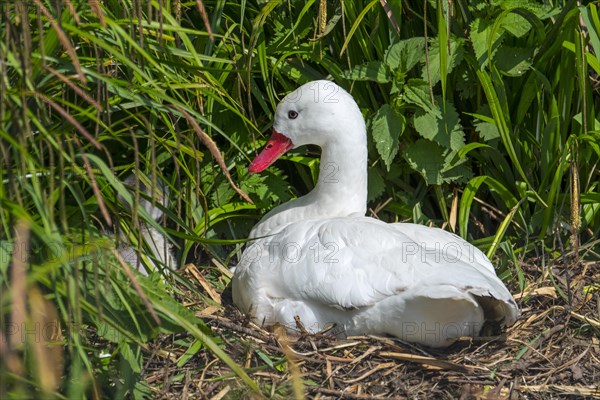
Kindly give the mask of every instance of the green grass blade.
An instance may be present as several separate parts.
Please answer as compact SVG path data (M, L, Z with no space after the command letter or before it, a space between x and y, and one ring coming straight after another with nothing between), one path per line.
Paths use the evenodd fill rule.
M506 108L501 105L496 91L489 75L484 71L477 71L477 75L481 83L486 96L495 122L501 137L502 141L513 164L521 177L528 186L536 198L547 208L546 204L532 186L524 171L513 145L513 135L508 124L505 111Z

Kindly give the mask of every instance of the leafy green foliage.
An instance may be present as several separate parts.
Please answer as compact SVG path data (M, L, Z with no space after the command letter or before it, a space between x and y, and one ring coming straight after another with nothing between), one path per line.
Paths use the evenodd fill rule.
M420 38L401 39L390 45L382 55L382 61L371 61L367 65L378 74L361 74L360 79L379 83L381 90L388 90L387 104L398 113L406 116L412 128L403 134L400 146L406 163L429 185L465 184L474 175L485 177L488 184L493 183L486 198L510 218L500 231L504 235L528 236L533 233L543 240L547 232L572 223L573 213L567 195L557 196L566 181L570 180L568 159L572 166L571 150L555 150L566 149L569 125L582 132L579 106L573 100L577 71L565 69L576 60L597 60L575 49L580 38L571 36L579 30L572 7L562 9L530 2L515 2L503 1L484 7L479 3L461 7L462 18L447 19L447 9L437 14L440 29L450 23L449 36L444 33L428 40L428 52L423 51L424 40ZM389 158L377 145L395 140L379 125L371 124L377 150L387 170L393 170L397 162L390 163ZM473 217L472 202L463 202L458 225L463 236L468 237L468 223ZM577 95L587 97L588 121L592 121L593 108L598 106L592 99L590 81L583 79ZM447 203L436 195L438 211L428 210L430 216L439 215L446 219L450 214L445 208ZM593 172L583 165L593 165L598 160L593 156L584 163L576 160L577 168L591 179ZM558 32L563 32L562 47L573 51L569 62L562 58L566 53L556 45ZM476 137L469 132L475 132L490 146L468 147ZM598 213L588 212L585 219L598 230ZM587 15L593 15L595 6L578 9ZM344 74L349 79L357 78L353 69ZM444 99L443 92L460 94L460 102L456 95ZM519 194L516 201L505 193ZM380 116L378 111L371 117L379 122ZM551 16L557 18L554 24L548 23ZM440 47L440 38L448 41ZM588 27L594 25L589 17ZM590 37L595 38L596 30Z
M379 109L371 121L371 126L373 138L377 149L389 172L389 170L392 162L398 151L398 146L399 138L404 129L404 119L398 115L386 104Z

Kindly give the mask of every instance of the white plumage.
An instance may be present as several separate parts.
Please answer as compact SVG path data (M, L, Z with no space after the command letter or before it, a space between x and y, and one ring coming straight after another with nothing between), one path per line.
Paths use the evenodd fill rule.
M332 325L348 334L390 334L409 341L437 347L449 345L460 336L477 336L486 321L497 321L504 326L512 324L519 315L518 308L503 283L497 278L493 266L482 252L459 237L440 229L405 223L388 224L365 216L367 188L366 130L361 113L351 96L332 82L318 81L306 84L289 95L278 105L274 125L274 136L250 167L252 173L263 170L287 149L310 143L322 146L320 177L315 189L307 195L271 210L254 228L250 237L257 238L246 247L233 277L233 297L235 303L258 323L268 325L279 323L296 330L296 315L307 330L315 333Z
M168 238L159 232L151 225L141 220L138 239L143 241L142 253L146 256L147 264L151 271L155 271L159 269L154 260L158 260L167 271L176 268L176 262L172 252L172 245L169 243ZM156 186L152 187L147 186L140 180L139 184L140 192L154 199L153 203L140 195L139 202L139 207L144 209L153 220L158 221L165 215L159 206L166 207L169 201L169 189L166 183L162 179L149 176L150 181L156 180ZM133 245L121 231L118 235L119 241L119 245L117 249L123 260L135 268L144 275L148 275L146 267L141 263L139 251L137 244ZM134 187L138 177L133 174L126 178L124 182L127 186ZM123 196L119 195L118 198L120 202L128 211L133 212L132 206Z

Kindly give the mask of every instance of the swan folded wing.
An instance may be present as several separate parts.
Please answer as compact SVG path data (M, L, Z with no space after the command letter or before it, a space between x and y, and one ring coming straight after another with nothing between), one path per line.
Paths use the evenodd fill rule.
M387 225L410 237L424 249L425 255L438 254L443 261L451 264L457 259L459 259L472 264L479 269L483 269L491 275L495 277L496 275L494 267L481 250L466 241L456 234L436 228L410 223L396 223Z
M423 236L418 227L404 226L399 230L397 224L388 225L372 218L361 217L357 218L334 218L323 220L306 220L289 225L272 238L263 239L256 244L263 249L261 256L248 265L256 274L265 278L261 284L273 298L283 298L313 302L347 310L368 307L386 298L405 292L413 292L415 287L423 289L417 291L425 296L436 296L435 286L451 285L462 291L512 302L510 294L496 276L490 263L479 251L458 237L440 230L428 228L429 239ZM457 251L462 246L462 253Z

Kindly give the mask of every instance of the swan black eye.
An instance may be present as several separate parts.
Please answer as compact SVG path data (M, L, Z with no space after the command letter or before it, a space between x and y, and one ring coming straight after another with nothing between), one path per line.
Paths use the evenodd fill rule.
M298 116L298 112L294 111L295 110L290 110L288 113L289 120L290 119L296 119Z

